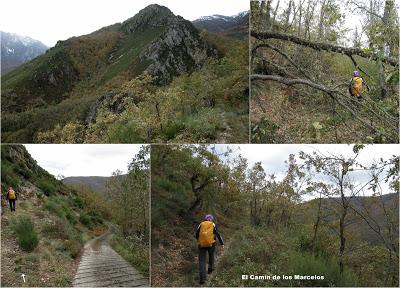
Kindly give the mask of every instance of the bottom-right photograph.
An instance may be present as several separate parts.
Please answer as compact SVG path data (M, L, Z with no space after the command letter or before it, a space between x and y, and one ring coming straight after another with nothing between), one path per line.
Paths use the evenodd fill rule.
M168 286L253 286L288 286L301 287L308 286L399 287L399 154L396 145L240 145L221 144L217 145L151 145L151 285L159 287Z

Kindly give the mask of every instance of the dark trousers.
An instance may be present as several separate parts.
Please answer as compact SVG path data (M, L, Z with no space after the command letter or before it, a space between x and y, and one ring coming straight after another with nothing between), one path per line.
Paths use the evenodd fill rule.
M15 211L15 206L16 200L14 199L9 199L10 210L13 211Z
M198 252L199 263L199 267L200 281L202 282L206 280L206 264L207 252L208 254L208 270L213 271L215 246L211 246L213 247L209 247L203 248L199 247Z

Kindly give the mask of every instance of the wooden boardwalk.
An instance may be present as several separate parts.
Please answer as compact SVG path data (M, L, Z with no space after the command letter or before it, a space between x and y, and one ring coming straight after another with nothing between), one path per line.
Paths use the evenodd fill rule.
M91 240L84 246L84 252L79 264L73 283L73 287L136 287L149 286L149 279L145 277L110 247L109 240L112 234L108 232L99 237Z

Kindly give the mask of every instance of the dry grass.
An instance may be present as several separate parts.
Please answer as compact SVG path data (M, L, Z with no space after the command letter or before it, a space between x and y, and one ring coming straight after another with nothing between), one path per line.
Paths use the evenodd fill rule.
M279 126L273 137L275 143L338 143L359 142L365 139L366 135L370 135L370 131L368 131L358 122L350 118L337 125L337 136L333 125L326 120L332 117L332 110L330 102L326 100L325 96L317 93L312 96L305 96L301 89L289 89L279 84L269 82L267 83L258 83L253 86L251 101L250 105L251 111L251 120L253 124L258 123L263 117L275 123ZM322 124L322 128L318 137L313 125L316 122Z

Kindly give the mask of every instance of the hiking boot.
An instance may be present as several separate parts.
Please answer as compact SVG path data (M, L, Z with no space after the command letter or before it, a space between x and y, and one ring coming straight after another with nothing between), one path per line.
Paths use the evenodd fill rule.
M214 271L213 270L212 268L208 268L208 274L210 274Z
M200 286L201 285L205 284L205 282L202 278L199 282Z

